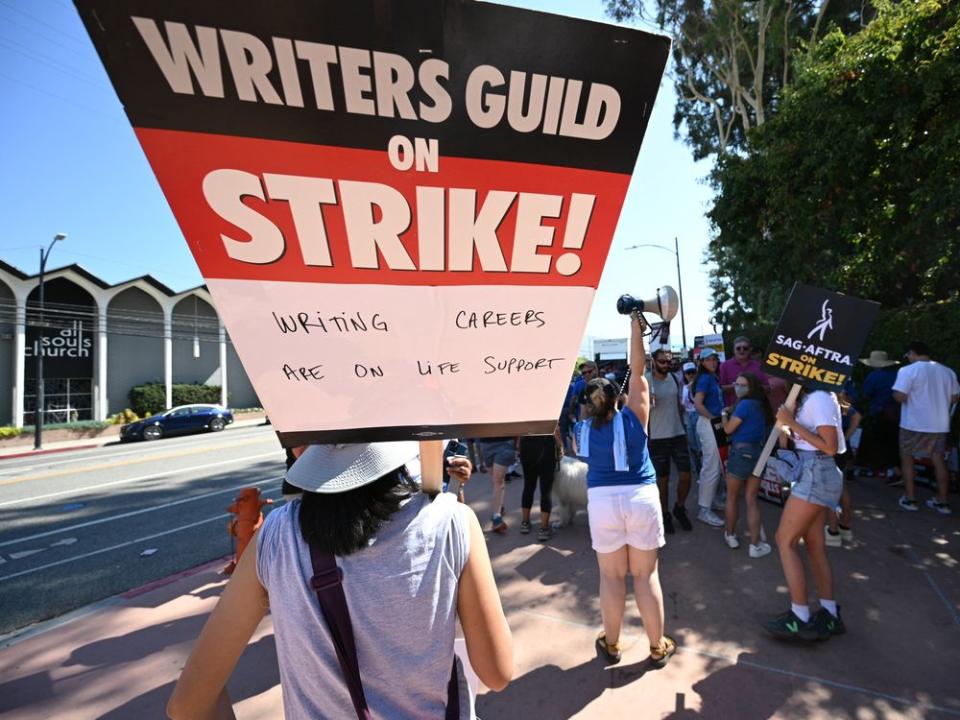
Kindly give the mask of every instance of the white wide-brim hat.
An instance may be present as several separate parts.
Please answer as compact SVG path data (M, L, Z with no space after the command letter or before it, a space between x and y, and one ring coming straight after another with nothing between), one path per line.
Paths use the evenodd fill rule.
M865 365L874 368L881 368L899 364L898 361L889 359L888 354L884 351L872 351L867 359L861 358L860 362Z
M373 482L417 457L420 445L416 442L389 442L345 444L312 445L305 450L286 474L287 482L305 491L330 494L346 492Z

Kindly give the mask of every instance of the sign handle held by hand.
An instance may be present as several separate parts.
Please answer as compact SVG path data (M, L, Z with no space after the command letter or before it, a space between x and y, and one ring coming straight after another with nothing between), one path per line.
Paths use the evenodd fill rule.
M775 422L773 427L755 466L752 474L756 477L762 477L766 463L770 456L781 432L780 428ZM795 406L797 398L801 389L801 385L797 384L793 384L789 392L784 404L788 409L793 410Z
M423 440L419 441L420 451L421 475L421 485L422 491L430 495L435 495L442 491L443 475L443 460L444 446L442 440Z

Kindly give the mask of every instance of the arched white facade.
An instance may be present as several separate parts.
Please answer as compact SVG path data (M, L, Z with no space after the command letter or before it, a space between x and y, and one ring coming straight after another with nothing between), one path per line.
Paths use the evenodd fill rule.
M93 300L95 312L94 334L93 419L102 420L126 406L117 399L108 397L109 350L111 338L109 313L114 299L133 287L141 291L154 301L159 311L156 326L162 329L162 381L165 385L167 406L172 404L172 385L179 380L174 360L174 308L184 300L194 296L212 309L215 320L212 336L206 342L215 342L218 350L216 376L220 379L222 404L227 405L228 339L210 293L202 286L176 293L148 275L112 285L106 283L76 264L45 272L45 283L61 277L89 293ZM0 342L11 343L9 378L11 391L5 407L0 407L0 425L22 426L24 419L24 390L26 382L26 351L27 302L31 293L39 284L39 276L27 274L0 260L0 285L4 286L3 324L11 329ZM239 383L235 369L231 368L234 384L239 385L243 397L235 399L234 406L249 406L257 403L250 384L242 374Z

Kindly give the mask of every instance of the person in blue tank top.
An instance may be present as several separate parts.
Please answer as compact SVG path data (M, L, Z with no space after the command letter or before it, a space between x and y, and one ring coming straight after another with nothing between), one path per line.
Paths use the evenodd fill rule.
M747 511L747 524L750 536L749 557L759 558L771 553L771 546L761 537L761 522L758 498L760 479L753 472L767 436L773 425L774 419L765 391L758 377L750 372L742 372L736 378L733 385L737 401L730 415L724 409L724 432L730 437L730 449L728 457L726 482L727 492L724 540L731 549L736 549L740 545L736 532L739 510L739 494L744 487Z
M630 378L627 402L622 412L617 410L618 387L605 378L592 379L586 386L588 417L577 424L575 437L578 455L587 463L588 515L592 546L597 554L600 576L599 589L603 631L596 640L597 649L609 664L617 663L622 658L619 642L626 601L626 574L633 575L636 601L650 645L650 658L653 664L662 667L677 650L677 642L663 633L664 617L662 594L658 572L658 549L665 544L663 519L655 471L648 452L647 426L650 406L649 386L645 377L644 322L639 313L634 313L631 324Z

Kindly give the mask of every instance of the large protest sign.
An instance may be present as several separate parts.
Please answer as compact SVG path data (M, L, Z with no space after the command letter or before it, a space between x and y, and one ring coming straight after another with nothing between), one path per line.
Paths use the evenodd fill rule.
M767 349L763 367L764 371L808 388L839 392L850 376L878 312L880 304L798 283L793 288Z
M378 1L285 0L267 5L188 2L184 0L76 0L76 4L211 292L250 379L284 442L396 439L452 435L481 436L553 430L669 51L668 39L634 30L465 0Z

